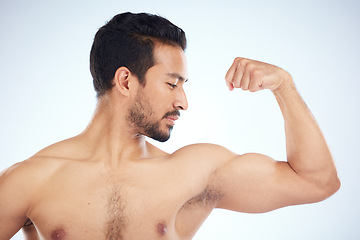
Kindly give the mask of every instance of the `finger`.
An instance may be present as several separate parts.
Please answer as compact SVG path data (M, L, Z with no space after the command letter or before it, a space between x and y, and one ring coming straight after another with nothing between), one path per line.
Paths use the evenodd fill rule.
M245 68L244 74L243 74L240 87L244 90L248 90L249 88L249 84L251 80L250 77L249 70Z
M234 89L233 78L234 80L234 75L237 69L239 61L243 58L236 57L238 58L235 58L231 66L227 72L225 76L225 80L229 89L232 90Z
M240 60L237 65L237 67L232 80L233 86L236 88L240 88L242 79L244 72L244 70L245 66L242 66L240 62Z
M249 89L251 92L255 92L260 90L263 89L263 80L261 76L255 71L254 71L252 75L252 79L249 86Z
M231 83L226 82L227 86L231 92L234 88L234 85Z
M228 71L227 72L225 76L225 78L226 82L231 83L233 78L233 76L236 70L238 59L239 58L235 58L235 59L232 64Z

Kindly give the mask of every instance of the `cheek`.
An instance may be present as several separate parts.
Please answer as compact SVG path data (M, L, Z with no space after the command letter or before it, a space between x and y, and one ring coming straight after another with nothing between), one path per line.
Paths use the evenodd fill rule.
M143 92L144 99L148 100L148 104L152 106L152 109L155 113L164 115L166 113L173 110L173 94L166 84L164 83L161 84L159 83L149 87L146 92Z
M152 104L152 108L154 115L158 118L162 118L168 111L168 107L167 107L162 103L158 103L156 104Z
M171 110L172 102L172 97L170 94L166 94L157 92L158 93L155 93L151 96L147 97L148 100L150 105L152 105L154 110L156 109L161 111L167 111Z

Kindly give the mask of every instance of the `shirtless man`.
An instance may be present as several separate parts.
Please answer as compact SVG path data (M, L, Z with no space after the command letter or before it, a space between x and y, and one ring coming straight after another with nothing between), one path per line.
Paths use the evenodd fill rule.
M155 15L124 13L116 16L97 32L91 52L90 62L98 103L93 118L86 129L77 136L47 147L28 159L9 168L0 174L0 239L4 240L12 237L22 227L27 239L72 240L116 240L191 239L213 209L220 208L243 212L264 212L290 205L318 202L327 198L336 192L340 186L333 160L319 127L295 88L290 74L276 66L244 58L236 58L225 77L229 89L239 88L252 91L267 89L271 90L279 103L285 122L287 162L276 161L267 156L256 154L237 155L220 146L208 144L199 144L187 146L171 154L166 153L147 142L144 135L162 141L167 140L181 110L186 110L188 105L183 87L188 77L185 55L186 40L184 32L165 19Z

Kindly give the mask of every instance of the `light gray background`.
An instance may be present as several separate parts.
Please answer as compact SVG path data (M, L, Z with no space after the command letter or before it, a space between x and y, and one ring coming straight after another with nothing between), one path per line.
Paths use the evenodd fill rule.
M257 240L270 239L282 240L325 239L360 239L360 209L359 178L359 120L360 6L359 1L228 1L147 1L143 0L121 1L36 1L2 0L0 4L0 110L0 170L30 156L47 145L75 135L83 130L92 114L96 102L88 65L89 53L95 31L115 14L126 11L159 13L184 29L188 37L188 47L189 81L186 86L190 108L177 123L169 142L156 145L169 152L191 143L208 142L223 145L238 153L253 152L263 153L281 160L285 159L285 142L282 118L274 98L268 90L252 94L239 90L229 93L224 84L224 75L236 56L247 57L271 63L282 67L291 73L301 94L317 119L322 129L334 156L342 182L342 189L328 200L320 203L286 208L263 214L244 214L221 210L215 210L194 238L198 240L233 239ZM12 239L22 239L20 233Z

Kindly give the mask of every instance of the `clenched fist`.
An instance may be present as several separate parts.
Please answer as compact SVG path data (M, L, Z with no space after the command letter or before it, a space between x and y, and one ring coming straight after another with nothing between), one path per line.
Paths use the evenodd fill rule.
M262 62L257 61L249 59L237 57L239 58L236 58L226 74L225 79L228 87L231 91L235 88L240 88L244 90L249 90L253 92L264 89L269 89L273 92L276 92L282 88L287 83L292 82L292 79L289 73L282 69L276 66Z

